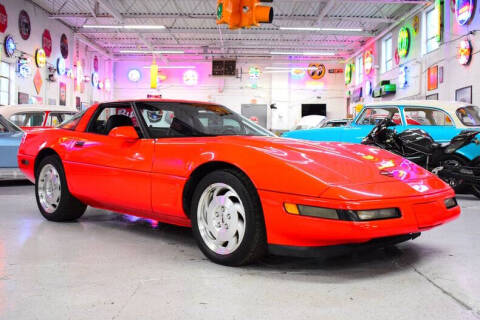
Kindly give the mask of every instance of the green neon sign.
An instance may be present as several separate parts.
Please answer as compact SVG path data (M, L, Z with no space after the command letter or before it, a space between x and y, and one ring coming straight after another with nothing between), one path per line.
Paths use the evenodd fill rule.
M220 3L217 8L217 18L218 20L222 19L223 15L223 3Z
M345 84L347 85L351 83L353 74L354 66L353 64L347 64L345 68Z
M405 57L408 55L410 47L410 32L408 28L406 27L402 27L399 32L398 39L398 53L401 58Z

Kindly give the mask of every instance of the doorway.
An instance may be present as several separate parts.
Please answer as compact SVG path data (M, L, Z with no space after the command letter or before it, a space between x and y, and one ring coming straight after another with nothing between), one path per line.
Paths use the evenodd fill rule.
M316 115L327 116L327 108L326 104L302 104L302 117L312 115Z

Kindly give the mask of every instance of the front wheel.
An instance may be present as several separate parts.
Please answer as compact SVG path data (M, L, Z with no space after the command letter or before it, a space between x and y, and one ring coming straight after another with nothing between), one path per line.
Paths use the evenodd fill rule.
M36 175L35 191L38 208L43 216L48 220L57 222L70 221L80 218L84 213L86 209L86 205L82 203L71 194L68 189L65 174L61 160L55 155L44 157L39 163Z
M266 236L262 210L258 196L252 182L242 173L235 170L218 170L209 174L202 179L197 186L192 201L192 209L191 216L193 232L201 251L211 260L219 264L230 266L240 266L254 262L266 253Z

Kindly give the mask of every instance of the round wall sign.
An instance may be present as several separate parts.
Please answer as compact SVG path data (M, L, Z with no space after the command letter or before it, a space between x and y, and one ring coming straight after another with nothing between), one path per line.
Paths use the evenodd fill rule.
M97 56L94 56L93 63L93 67L95 72L98 72L99 68L99 61Z
M7 56L9 57L13 56L14 53L16 48L16 45L12 36L11 35L7 35L4 40L4 49Z
M136 82L140 81L141 77L141 72L137 69L130 69L127 76L130 82Z
M65 59L62 58L64 57L59 57L57 60L56 67L57 65L57 71L58 75L62 76L65 75L66 71L66 66Z
M47 57L50 57L52 50L52 41L50 31L47 29L45 29L42 35L42 47L44 50Z
M366 51L364 57L364 71L366 75L370 74L373 69L374 60L373 56L372 51L368 50L370 51Z
M19 31L21 36L23 40L28 40L30 36L31 30L31 26L30 19L28 14L25 10L21 10L19 14L19 21L18 19Z
M463 65L467 65L470 63L472 55L472 49L471 42L468 40L462 40L460 43L457 54L458 54L458 59L459 63Z
M197 85L198 81L198 73L194 70L187 70L183 75L183 81L185 85L192 86Z
M398 77L399 87L401 88L405 88L408 84L407 75L407 71L409 69L405 66L400 68L399 79Z
M98 88L99 81L99 77L97 72L93 72L91 76L91 83L94 88Z
M471 19L474 11L475 4L474 0L456 0L455 3L455 16L457 21L460 25L464 25L468 23Z
M60 46L61 54L64 59L66 59L68 58L69 48L67 36L64 34L62 34L60 40Z
M308 67L308 73L311 79L318 80L322 79L325 76L326 72L326 68L324 64L316 63L310 63Z
M45 51L41 48L40 48L35 51L35 60L37 67L41 68L45 66L46 64L46 56Z
M0 32L3 33L6 31L8 24L8 16L5 8L4 5L0 4Z
M408 28L406 27L402 27L399 32L398 39L398 53L400 58L403 58L407 56L409 52L410 46L410 32Z

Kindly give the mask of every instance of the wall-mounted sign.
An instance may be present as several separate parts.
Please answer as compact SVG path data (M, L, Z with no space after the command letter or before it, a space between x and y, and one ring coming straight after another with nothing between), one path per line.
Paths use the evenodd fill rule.
M475 1L473 0L456 0L455 3L455 16L457 21L460 25L464 25L468 23L471 19L474 11L475 5Z
M98 88L99 81L99 77L98 73L94 71L91 76L91 83L94 88Z
M158 66L154 60L152 64L150 67L150 88L152 89L156 89L158 85Z
M258 83L261 73L260 68L256 66L251 66L248 71L251 88L256 88L258 87Z
M57 60L56 64L56 68L58 75L62 76L65 75L66 71L66 66L65 59L62 58L64 57L59 57Z
M12 36L11 35L7 35L4 40L4 47L7 57L12 57L16 49L16 45L14 40Z
M50 57L52 50L52 41L50 31L47 29L45 29L42 35L42 47L45 52L46 56L46 57Z
M46 55L45 51L41 48L37 48L35 52L35 62L37 66L37 67L41 68L45 66L46 64Z
M31 30L31 26L30 19L28 14L25 10L21 10L19 14L19 18L18 22L19 28L19 32L23 40L28 40L30 36Z
M413 28L415 35L418 34L420 26L420 19L418 15L414 16L412 24L413 26Z
M427 90L429 91L433 90L438 89L438 65L436 65L429 68L428 67L427 74Z
M352 95L352 102L359 102L363 96L363 88L361 87L357 87L359 88L354 89Z
M472 55L472 49L471 42L468 40L462 40L460 43L457 53L458 60L460 64L464 65L468 65L470 63Z
M404 66L402 66L401 68L400 66L400 71L398 80L399 86L400 88L404 88L408 85L408 81L407 76L408 67Z
M136 69L130 69L128 72L127 76L129 81L133 82L137 83L136 82L140 81L141 77L141 73L140 70Z
M193 86L198 84L198 73L194 70L187 70L183 75L183 83L189 86Z
M330 69L329 68L328 73L333 74L340 74L344 72L344 69L340 69L336 68L334 69Z
M315 80L319 80L323 78L324 77L326 72L326 68L324 64L318 63L310 63L308 67L308 73L311 79Z
M68 43L68 39L66 35L64 34L62 34L60 40L60 48L61 54L64 59L67 59L68 57L69 47Z
M97 56L94 56L93 63L93 68L95 72L98 72L99 68L99 61Z
M354 65L349 63L349 64L346 65L345 70L345 84L347 85L351 83L353 77Z
M409 52L410 46L410 32L408 28L406 27L402 27L399 32L398 37L398 53L400 58L403 58L407 56Z
M374 64L374 60L372 51L369 50L365 52L364 57L364 69L365 75L369 75L373 69Z
M3 33L6 31L8 24L8 15L5 8L3 4L0 4L0 32Z
M399 65L400 61L400 57L398 52L398 48L396 48L394 54L394 60L396 65Z
M299 80L303 79L305 77L306 73L306 71L304 69L300 68L295 68L291 70L290 74L292 79ZM342 71L343 73L343 70Z
M32 63L31 59L28 57L20 57L17 62L16 69L18 76L24 79L30 78L33 74Z
M98 88L100 90L102 90L104 88L104 84L103 81L98 81L97 89Z
M42 88L43 82L42 77L39 69L37 67L34 78L33 80L34 84L37 94L40 94L41 86Z
M441 42L442 40L443 29L444 23L443 24L444 16L444 0L435 0L435 9L437 16L436 36L436 38L437 42Z
M382 81L381 81L379 86L373 90L372 96L375 98L381 97L389 95L392 95L396 93L396 84L391 84L390 81L386 80Z
M78 60L76 66L76 70L75 74L76 80L75 82L76 86L76 91L82 91L83 79L84 73L83 75L83 70L82 65L80 60Z
M372 92L372 82L369 80L368 79L365 83L365 96L371 96Z
M59 85L59 105L64 106L66 105L66 94L67 96L66 89L66 83L62 82L60 82Z

